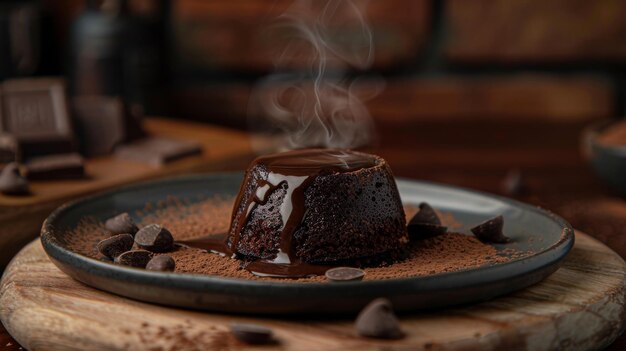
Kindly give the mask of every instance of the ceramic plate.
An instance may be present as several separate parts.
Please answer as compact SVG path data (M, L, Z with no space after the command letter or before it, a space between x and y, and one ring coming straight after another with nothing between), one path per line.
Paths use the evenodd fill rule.
M87 257L72 251L63 245L64 239L83 217L90 216L103 220L123 211L133 214L148 202L156 202L170 196L189 199L214 195L235 196L243 176L240 172L175 178L130 186L67 204L56 210L44 223L41 238L44 247L51 260L63 271L75 279L95 288L142 301L181 307L216 311L259 314L309 313L322 314L356 312L372 299L383 296L390 298L397 310L431 309L486 300L527 287L540 281L555 271L574 244L574 232L567 222L544 210L509 199L448 186L404 179L397 180L403 203L417 205L421 202L427 202L437 209L452 214L462 227L457 230L468 234L471 226L502 213L505 220L505 233L513 239L513 243L495 246L499 251L510 248L529 253L523 257L508 262L455 272L401 279L337 283L306 283L245 280L202 275L155 272L115 265Z

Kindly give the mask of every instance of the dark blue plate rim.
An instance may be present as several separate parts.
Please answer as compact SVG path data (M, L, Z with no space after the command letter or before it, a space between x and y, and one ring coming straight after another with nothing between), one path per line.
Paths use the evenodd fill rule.
M482 192L430 182L418 181L402 178L397 178L398 183L419 184L451 190L490 198L501 201L509 205L547 217L558 224L562 229L561 239L541 251L532 255L493 265L432 275L384 280L349 282L339 284L317 283L258 281L193 274L154 272L111 264L87 257L64 248L56 239L54 223L68 211L91 201L95 201L114 193L123 193L170 183L185 182L210 178L231 177L241 177L241 172L185 176L168 178L131 185L76 200L63 205L54 211L43 224L41 235L41 241L46 252L57 266L63 269L62 264L67 264L91 274L112 277L146 284L165 283L174 288L179 287L195 290L201 290L213 288L228 289L241 287L250 288L258 287L279 289L283 291L294 289L299 291L305 289L312 293L320 290L329 291L352 291L356 288L375 289L379 288L404 290L408 287L428 291L433 282L438 282L432 288L436 290L446 288L478 286L513 277L508 268L524 261L526 268L523 272L513 276L522 275L555 264L564 259L574 245L574 232L570 224L560 217L546 210L511 199Z

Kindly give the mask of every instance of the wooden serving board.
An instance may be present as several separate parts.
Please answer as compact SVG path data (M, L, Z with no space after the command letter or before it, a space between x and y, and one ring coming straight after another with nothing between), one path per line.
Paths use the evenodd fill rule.
M198 141L203 146L203 154L186 158L158 167L143 163L121 160L111 156L87 159L85 163L87 178L77 180L65 180L33 181L31 184L32 196L8 196L0 194L0 272L18 250L38 235L44 220L53 210L65 202L75 198L102 191L118 186L144 180L188 173L242 169L256 156L250 145L248 134L244 132L197 123L159 118L148 118L145 122L145 129L150 135Z
M582 233L577 233L575 247L559 270L540 284L511 295L471 306L400 316L401 323L408 336L396 342L361 338L354 333L352 317L337 320L301 318L263 318L196 312L142 303L95 290L71 279L56 268L48 259L38 241L29 244L12 260L0 282L0 318L11 335L28 350L233 350L252 348L234 340L227 330L231 322L250 322L271 326L277 335L278 344L253 349L282 350L452 350L590 350L603 348L621 333L625 321L626 263L606 246Z

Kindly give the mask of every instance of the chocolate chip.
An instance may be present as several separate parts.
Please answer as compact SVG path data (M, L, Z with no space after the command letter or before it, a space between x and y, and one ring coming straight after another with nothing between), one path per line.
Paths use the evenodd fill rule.
M362 280L366 273L361 269L349 267L336 267L338 268L333 268L326 271L325 273L326 279L337 282Z
M420 210L416 213L412 219L414 222L422 224L422 223L438 225L441 225L441 222L437 215L435 211L429 204L424 202L419 205Z
M129 234L134 235L138 230L138 228L128 213L125 212L114 217L108 219L105 223L105 228L114 234Z
M29 185L27 180L21 175L18 163L10 163L4 167L0 173L0 192L7 195L24 195L29 194Z
M421 238L430 237L442 234L447 231L447 227L441 225L441 221L432 207L426 203L421 203L419 206L420 209L408 223L407 228L409 235L413 238Z
M139 230L135 236L135 241L137 245L146 250L153 252L167 252L172 250L174 242L172 234L165 228L156 224L151 224Z
M512 170L507 173L501 184L501 190L503 194L510 196L520 196L528 194L529 190L527 185L524 180L522 173L518 170Z
M148 263L146 267L147 270L160 271L175 271L175 262L173 258L169 256L165 255L161 255L152 258Z
M132 251L127 251L121 254L115 258L114 262L118 264L125 265L138 268L145 268L147 264L151 259L153 255L151 252L143 250L130 250Z
M128 234L119 234L103 240L98 243L97 246L98 251L103 255L109 258L114 258L127 251L131 250L134 242L132 235Z
M401 329L397 318L395 315L390 301L384 298L378 298L367 305L359 314L356 320L355 325L357 331L360 336L385 339L398 339L404 337L404 333Z
M262 344L267 344L272 342L273 333L271 329L260 325L253 324L233 323L230 327L231 332L236 339L244 343L257 345Z
M484 242L497 243L506 243L510 242L510 238L506 237L503 233L503 216L501 215L494 218L484 222L471 229L472 233L480 240Z

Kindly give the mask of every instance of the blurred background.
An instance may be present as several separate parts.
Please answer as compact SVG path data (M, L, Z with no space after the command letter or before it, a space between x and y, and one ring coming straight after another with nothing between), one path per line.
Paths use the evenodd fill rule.
M391 0L369 2L365 12L374 44L374 60L368 69L347 72L363 80L384 78L384 90L365 103L376 125L378 152L387 157L400 175L439 180L487 190L512 168L519 168L532 177L533 168L546 167L554 171L541 174L574 183L572 171L581 161L578 146L580 129L591 121L623 115L625 98L626 28L626 3L618 0L587 1L583 0L476 0ZM161 0L44 0L36 1L2 1L0 71L3 79L25 76L65 75L72 95L120 95L128 103L142 105L146 114L193 120L248 129L248 99L257 81L274 70L271 52L275 48L273 36L265 35L264 29L294 1L288 0L265 1ZM349 42L359 31L342 30L334 33ZM463 169L463 178L459 178L453 169ZM16 22L26 26L15 32Z

